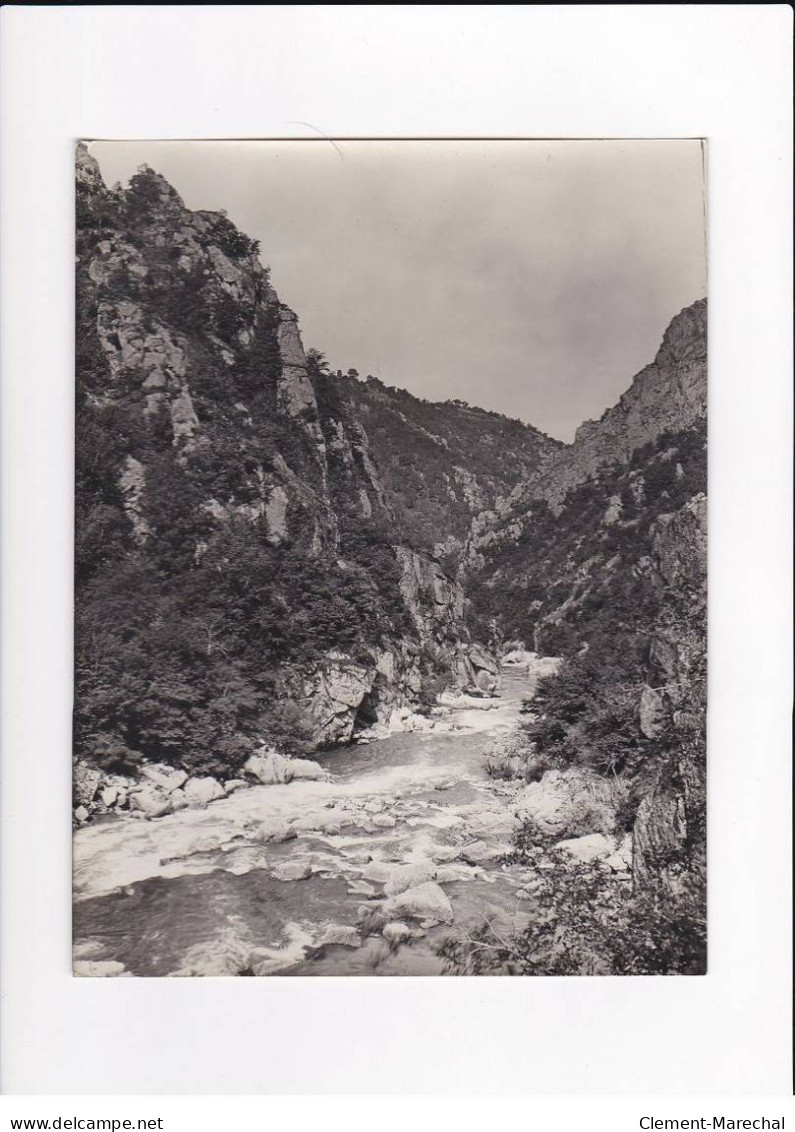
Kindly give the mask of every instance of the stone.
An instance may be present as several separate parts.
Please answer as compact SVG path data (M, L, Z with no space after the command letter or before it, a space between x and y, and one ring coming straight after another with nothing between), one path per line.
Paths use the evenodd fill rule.
M457 864L442 865L438 870L435 878L439 884L443 884L458 881L467 881L475 879L484 875L484 869L478 865L470 865L463 863L455 863Z
M273 877L280 881L297 881L308 879L312 874L312 866L305 862L297 862L287 861L275 867L272 873Z
M376 889L366 881L358 880L351 883L348 887L347 892L351 895L361 895L367 897L375 896Z
M129 804L131 809L141 812L146 818L157 818L173 811L173 803L171 795L152 785L146 785L130 793Z
M223 784L225 790L228 795L248 785L244 779L231 779L225 781Z
M189 807L202 807L211 802L225 797L226 793L218 780L210 776L205 777L197 777L188 779L184 787L184 791Z
M396 945L412 939L414 933L410 927L405 923L401 921L393 921L386 924L382 930L382 937L391 944Z
M389 815L379 814L372 817L371 822L376 828L389 829L396 827L396 822L395 818Z
M617 803L610 782L585 768L569 768L565 770L551 770L546 772L541 779L526 786L517 797L516 816L529 827L531 832L543 840L579 837L593 833L611 833L615 830Z
M99 940L77 940L73 946L73 957L76 960L91 959L101 954L104 950L104 946Z
M185 771L163 764L147 764L141 767L140 775L167 793L184 786L189 776Z
M661 690L645 685L641 693L639 708L639 721L640 729L644 736L649 739L658 738L666 728L668 721L664 694Z
M556 844L554 847L581 862L586 863L601 859L607 859L616 852L617 842L615 838L606 836L602 834L591 834L577 838L564 840Z
M611 526L620 520L623 510L623 504L620 496L615 495L609 498L609 504L603 516L602 523L607 526Z
M633 838L631 833L627 833L623 838L615 852L603 859L602 864L613 872L626 872L630 870L632 866L633 848Z
M641 800L633 828L633 855L632 859L633 881L638 891L661 883L668 886L668 873L676 873L676 864L683 858L687 840L687 815L684 795L663 789L656 789Z
M346 925L331 924L325 927L319 942L321 946L343 946L353 948L361 947L361 936L356 928Z
M451 924L455 917L451 902L441 887L433 881L429 881L408 889L401 893L388 899L382 908L386 915L399 917L406 916L410 918Z
M519 830L520 821L507 810L501 811L486 811L468 816L466 820L466 828L468 833L478 838L487 837L510 838Z
M275 751L264 748L255 754L249 757L243 768L245 772L258 780L261 784L266 785L280 784L288 781L287 772L289 761Z
M81 806L89 807L95 796L102 781L102 775L99 770L90 766L84 762L80 761L74 764L73 775L73 791L76 802Z
M287 771L288 776L285 781L301 780L314 781L326 781L329 777L328 772L319 764L311 760L297 758L289 760Z
M297 831L280 818L274 817L267 817L257 827L252 836L256 841L267 841L281 843L297 838Z
M249 758L244 767L245 771L264 785L284 784L296 780L323 781L328 779L328 772L317 763L311 760L301 759L287 759L274 751L265 749Z
M477 840L462 847L459 855L466 860L475 863L492 861L511 852L513 847L508 843L488 842L483 840Z
M83 977L106 977L119 976L125 973L125 967L121 962L106 960L78 960L73 962L73 975Z
M436 865L430 861L411 863L400 866L392 870L384 886L384 892L386 896L395 896L408 889L435 878L437 873Z
M188 799L183 789L179 788L171 792L169 796L173 810L176 811L184 809L188 807Z
M88 819L90 815L89 810L84 806L78 806L75 810L75 817L78 822L85 823Z
M106 786L101 791L100 796L103 804L107 809L115 806L117 802L126 800L126 792L115 786Z

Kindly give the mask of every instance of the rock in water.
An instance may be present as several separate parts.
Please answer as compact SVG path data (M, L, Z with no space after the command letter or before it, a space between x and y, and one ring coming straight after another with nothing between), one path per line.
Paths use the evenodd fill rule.
M106 977L119 976L125 973L125 967L121 962L106 960L76 960L73 964L73 975L83 977Z
M328 773L315 761L303 759L288 759L274 751L265 749L249 758L244 767L245 771L264 785L284 784L296 780L322 781L328 779Z
M90 806L102 781L102 773L84 762L78 762L74 765L73 774L73 790L75 798L79 805L86 807Z
M414 932L408 925L401 921L393 921L385 925L382 931L382 936L391 944L396 945L407 941L413 938Z
M297 881L308 879L312 874L312 867L307 863L289 861L279 865L274 869L272 874L274 878L280 881Z
M274 817L264 818L253 834L254 839L261 841L269 841L277 843L282 843L297 838L297 831L282 819Z
M311 760L303 759L290 759L288 765L287 772L289 776L286 781L298 780L319 781L327 780L329 776L327 771L319 764Z
M244 767L244 771L264 785L269 785L283 783L289 781L287 777L287 769L289 761L273 750L263 749L248 759Z
M547 771L540 780L525 787L518 796L516 814L540 840L580 837L592 833L612 833L615 829L617 804L611 784L590 770L579 768L570 768L562 771L556 770Z
M437 923L452 923L455 917L451 902L441 887L432 880L406 890L387 900L383 906L383 910L386 915L399 917L404 916L420 920L431 920Z
M188 805L194 807L202 807L211 802L225 797L226 793L218 780L210 776L198 778L189 778L185 784L184 790Z
M437 871L436 865L430 861L425 862L411 863L397 867L393 870L384 886L384 893L388 896L394 896L419 885L427 881L435 879Z
M146 764L140 770L141 775L160 789L168 793L183 786L188 779L188 775L185 771L163 764Z
M361 937L358 931L353 927L346 925L340 925L332 924L326 926L319 942L321 946L342 946L356 948L361 947Z
M156 818L172 812L173 803L170 795L159 788L152 785L142 787L130 793L129 798L130 809L142 812L148 818Z

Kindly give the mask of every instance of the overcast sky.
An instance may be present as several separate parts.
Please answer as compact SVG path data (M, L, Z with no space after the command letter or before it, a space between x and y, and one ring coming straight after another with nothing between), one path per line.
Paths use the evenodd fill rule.
M323 350L334 369L352 367L434 401L455 397L520 418L566 441L584 419L598 417L627 388L634 374L653 358L667 324L679 310L707 293L701 146L697 141L485 142L317 142L96 142L90 146L108 183L127 181L143 161L165 175L192 209L225 209L237 226L258 240L279 296L299 314L305 346Z

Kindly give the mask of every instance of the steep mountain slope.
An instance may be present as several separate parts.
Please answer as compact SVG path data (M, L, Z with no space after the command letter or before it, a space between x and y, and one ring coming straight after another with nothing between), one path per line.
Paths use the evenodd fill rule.
M612 935L588 920L580 959L567 941L525 940L521 963L549 972L703 970L706 575L706 300L674 318L653 363L639 373L620 402L564 446L524 424L456 402L434 405L355 373L330 374L321 354L304 351L296 315L280 301L254 244L220 213L190 212L164 178L143 168L126 189L107 189L91 156L79 149L77 180L77 391L75 709L76 798L81 819L125 804L112 776L152 773L152 763L229 782L263 741L289 754L349 741L355 730L432 707L440 690L451 685L483 693L499 681L495 657L476 643L520 639L537 652L565 658L557 676L544 680L523 728L490 757L493 771L528 782L520 798L525 831L519 851L535 852L552 781L577 833L588 832L580 799L599 795L597 835L630 838L637 905ZM570 937L605 880L562 871L541 922L563 924ZM656 924L657 938L687 941L678 951L626 960L639 938L638 916Z
M391 388L371 376L364 383L340 373L329 379L366 427L370 447L399 529L413 546L442 555L450 565L456 564L475 520L485 512L494 512L506 506L511 494L524 484L535 481L566 446L521 422L455 400L440 404L420 400L403 390Z
M511 511L489 527L468 558L467 592L474 631L521 639L542 653L565 657L558 673L543 680L523 728L491 753L492 773L529 782L520 808L526 820L524 849L532 854L547 836L544 815L556 797L556 835L627 838L632 857L632 899L623 898L599 862L559 866L543 895L540 921L502 957L528 973L701 973L705 970L707 517L706 400L706 301L682 311L668 329L654 365L644 369L616 407L579 432L573 445L513 497ZM599 807L583 813L583 798L600 797ZM472 956L455 955L456 963L470 964Z
M317 354L305 355L295 314L279 301L253 242L220 213L190 212L164 178L144 167L126 189L105 187L96 163L82 146L77 155L77 288L76 753L104 770L129 771L152 759L232 777L254 745L266 739L291 750L348 740L356 726L389 719L395 711L429 704L444 684L489 688L496 681L493 659L469 646L462 589L433 552L435 543L456 548L480 508L505 496L559 446L527 426L459 405L431 406L375 382L330 377ZM465 470L462 462L475 434L483 439L482 454Z

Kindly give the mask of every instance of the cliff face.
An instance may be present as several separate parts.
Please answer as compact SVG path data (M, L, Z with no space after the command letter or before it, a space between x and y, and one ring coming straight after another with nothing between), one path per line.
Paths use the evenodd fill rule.
M595 475L600 468L628 461L634 452L667 432L682 432L705 418L707 399L707 300L702 299L681 311L670 323L654 361L637 374L626 393L597 421L586 421L577 431L573 444L559 452L547 465L531 486L532 496L546 499L555 510L559 509L566 496L572 489Z
M574 811L583 781L609 786L613 799L597 825L585 823L577 834L602 834L631 839L632 902L623 908L632 963L606 946L597 923L594 928L610 970L637 970L700 973L705 965L707 496L706 403L706 302L702 300L673 319L656 359L601 421L584 426L571 447L556 455L541 475L515 493L508 510L495 522L487 523L469 552L467 585L472 625L483 634L495 622L502 636L517 638L544 654L565 658L557 674L543 682L525 726L490 757L495 773L520 776L532 783L530 802L565 783L572 794L560 803ZM556 881L563 903L578 883L564 872ZM660 950L656 956L645 949L651 920ZM576 965L558 973L577 973Z
M94 160L81 148L77 174L76 790L88 813L123 805L127 779L154 765L232 780L263 741L291 754L349 741L356 732L431 708L440 690L454 685L482 695L499 689L494 656L477 641L521 640L542 654L567 658L539 698L537 717L511 749L512 768L537 779L552 770L562 782L621 780L622 801L611 818L622 834L632 833L633 875L638 891L703 896L706 564L706 302L696 303L673 319L655 359L600 421L585 423L571 446L562 445L526 425L458 402L434 405L350 372L331 374L321 355L303 347L297 316L280 301L255 245L221 214L189 211L165 179L144 168L125 190L106 188Z
M475 513L508 493L559 446L528 426L460 405L432 406L371 380L330 374L320 355L304 350L296 314L279 301L255 244L220 213L191 212L164 178L144 167L126 189L105 187L95 160L80 146L77 157L77 479L76 751L94 765L126 771L153 759L233 775L255 743L269 740L291 750L350 740L354 729L433 701L434 690L449 683L482 688L490 661L471 661L463 593L454 578L458 548ZM486 438L475 472L463 467L473 436Z

